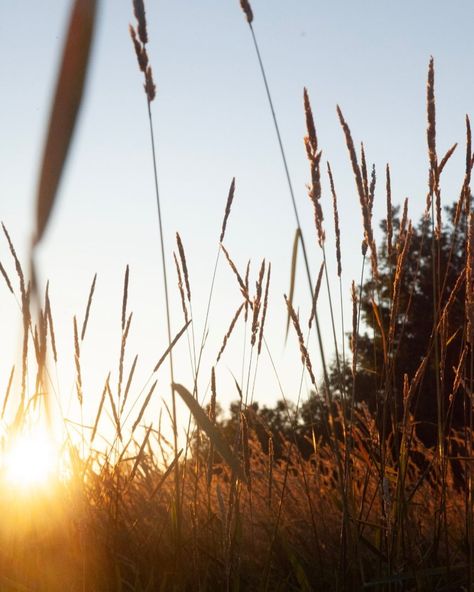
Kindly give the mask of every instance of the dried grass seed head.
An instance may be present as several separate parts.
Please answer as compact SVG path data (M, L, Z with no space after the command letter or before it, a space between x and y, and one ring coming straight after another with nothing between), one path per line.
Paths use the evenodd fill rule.
M253 307L253 315L251 333L251 345L254 346L256 342L256 339L259 326L259 322L258 318L261 306L261 302L263 281L264 276L265 272L265 258L262 262L259 273L259 276L256 282L256 294L254 298Z
M3 222L1 222L2 228L8 243L9 249L14 260L15 266L16 271L19 279L22 302L26 301L26 297L25 279L22 267L18 257L14 246L10 236Z
M220 235L219 242L222 243L224 239L227 223L228 218L230 214L232 203L234 198L235 188L235 176L232 180L229 190L228 196L226 204L225 212Z
M392 204L391 185L390 168L388 163L386 166L386 192L387 214L387 253L389 258L391 257L392 253L393 227L393 213Z
M329 162L327 162L327 167L333 201L334 226L335 226L336 250L337 270L337 274L340 278L342 273L341 252L340 231L339 216L338 211L337 196L336 192L331 168Z
M375 164L372 165L371 174L371 179L369 188L368 203L370 217L372 221L372 218L373 206L375 197L376 179L376 173Z
M268 305L268 300L269 290L271 271L271 263L269 263L267 273L266 285L265 289L263 307L262 315L260 325L258 348L257 352L260 356L262 345L264 328L267 311Z
M408 198L405 198L404 203L402 216L400 224L398 237L397 242L397 252L399 253L401 251L405 239L407 222L408 218Z
M242 9L245 14L248 23L251 24L253 20L253 13L250 4L247 0L240 0L240 4Z
M129 30L130 34L134 47L139 67L139 68L145 75L148 64L148 56L145 47L142 45L137 37L136 31L132 25L129 25Z
M472 212L469 214L468 225L467 250L466 261L466 290L465 303L467 326L467 341L472 344L474 341L474 215Z
M364 145L361 141L361 172L362 176L365 199L369 204L369 192L368 173Z
M304 106L306 122L306 127L308 134L307 138L309 147L312 154L316 154L318 150L318 145L316 132L315 128L313 115L308 93L306 87L304 89Z
M351 132L349 127L345 120L341 110L339 106L337 106L337 112L345 137L350 159L354 174L362 212L363 220L363 224L367 242L371 249L375 248L368 201L364 187L364 183L358 161Z
M356 285L353 279L351 286L352 311L352 325L351 346L351 350L354 355L355 353L357 340L358 308L358 298ZM355 354L354 357L355 360Z
M295 311L293 307L285 294L284 296L288 311L292 320L298 338L300 349L301 355L301 359L303 364L306 368L310 377L312 384L316 386L316 382L311 362L308 351L305 344L299 321Z
M465 120L466 122L466 174L470 174L472 167L472 138L470 120L469 116L466 114Z
M53 353L53 358L56 364L58 360L57 354L55 334L53 321L52 314L50 299L49 294L49 288L46 295L46 314L49 327L49 331L51 342L52 349Z
M87 303L86 310L82 326L81 333L81 341L84 341L85 335L87 329L93 297L95 290L96 283L97 277L97 273L95 273L91 286ZM48 292L47 294L46 305L48 305L49 301ZM46 307L46 313L48 312ZM122 325L122 331L123 329L123 323Z
M321 151L318 152L318 145L317 138L312 111L307 90L308 89L304 88L304 106L307 131L308 135L304 139L307 156L310 163L311 184L308 188L308 194L313 204L314 209L315 225L317 230L318 240L321 248L325 239L325 235L322 224L324 218L320 203L321 193L320 167Z
M434 61L432 56L429 63L427 86L427 117L428 121L427 132L427 140L429 153L430 165L433 173L437 170L436 139L436 113L435 104L434 81ZM435 183L435 179L433 178L430 183ZM435 188L432 184L431 189Z
M244 283L243 279L239 273L235 264L231 258L228 252L221 242L221 248L223 251L230 266L236 277L241 290L243 296L250 306L252 306L249 295L248 282L248 272L246 276L247 282L248 283ZM247 267L247 271L249 270L250 260Z
M225 336L216 360L216 364L218 363L226 347L228 341L233 331L239 317L247 301L241 304L234 315L227 332Z
M82 381L80 359L80 351L78 331L77 321L76 316L73 317L74 337L74 355L76 371L76 390L79 403L82 407L83 402Z
M150 104L156 96L156 86L154 82L152 69L149 60L145 45L148 41L145 12L143 0L133 0L134 12L137 22L136 30L132 25L129 25L129 31L135 51L140 71L143 72L145 81L144 86L145 93Z
M153 79L152 69L149 65L146 70L144 88L147 98L150 103L153 101L156 96L156 86Z
M466 115L466 165L465 176L462 189L461 201L463 202L465 214L469 214L471 207L471 198L470 185L472 170L474 163L474 154L472 154L472 140L470 120L468 115Z
M181 270L175 252L173 252L173 256L177 273L178 279L178 287L180 294L180 298L184 317L186 324L189 320L188 313L185 298L184 288L182 278Z
M190 287L189 276L186 258L184 249L181 238L178 232L176 234L176 239L182 268L183 272L186 289L187 298L190 303L191 300L191 294Z
M137 29L140 40L144 45L148 42L148 38L146 18L145 9L143 0L133 0L133 4L134 14L137 21Z
M251 260L249 259L247 264L244 282L245 286L245 293L248 294L249 292L249 282L250 266ZM244 319L247 323L249 306L249 301L247 297L245 300L245 315Z
M456 149L458 144L454 143L448 150L442 159L438 167L438 177L440 176L444 168Z
M122 333L125 329L127 312L129 277L129 265L127 264L124 276L123 297L122 302L121 323ZM95 283L95 277L94 280Z

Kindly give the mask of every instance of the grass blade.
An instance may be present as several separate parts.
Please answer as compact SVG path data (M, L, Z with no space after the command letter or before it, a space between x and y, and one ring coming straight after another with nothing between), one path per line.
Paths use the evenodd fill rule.
M164 353L159 360L154 368L153 373L156 373L168 355L186 330L191 322L191 320L189 320L178 333L174 338Z
M174 390L179 394L190 410L200 428L207 434L215 448L242 482L247 482L246 477L243 471L240 463L234 454L219 430L211 421L206 413L188 390L184 386L175 383L173 386Z
M53 106L50 118L46 143L43 155L37 198L36 229L34 244L39 243L43 235L53 207L57 190L69 149L82 99L94 27L97 1L93 0L75 0L69 23L69 28L58 78Z
M299 243L302 239L301 229L298 227L295 232L292 251L291 265L290 278L290 286L288 296L288 301L291 307L292 306L294 293L296 274L296 270L298 251L298 247ZM285 339L286 340L288 336L290 323L290 314L288 310L287 317Z

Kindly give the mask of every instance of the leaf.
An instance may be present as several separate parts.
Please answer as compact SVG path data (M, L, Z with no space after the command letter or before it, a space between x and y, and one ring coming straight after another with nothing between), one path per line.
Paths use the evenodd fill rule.
M41 240L48 222L54 203L58 186L67 156L82 99L84 86L87 70L95 20L97 0L76 0L72 10L67 37L57 81L55 97L51 113L38 186L37 203L36 233L34 239L34 245L38 244Z
M188 407L198 425L207 435L220 455L224 459L240 480L246 483L247 481L239 461L234 454L218 428L211 421L206 413L188 390L182 385L174 383L173 388L181 397Z
M290 286L288 296L288 301L292 307L294 293L296 273L296 269L298 250L298 245L302 238L301 229L298 227L295 232L292 251L291 265L290 278ZM285 341L287 339L289 330L290 322L290 315L288 311L287 318L286 326Z

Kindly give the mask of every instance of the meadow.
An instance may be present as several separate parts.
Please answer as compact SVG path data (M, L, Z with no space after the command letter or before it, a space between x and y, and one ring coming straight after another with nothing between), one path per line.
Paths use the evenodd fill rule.
M143 1L134 0L130 38L141 74L150 135L164 299L168 341L143 387L135 377L137 357L130 364L127 349L132 316L128 306L130 270L126 268L121 295L121 346L116 368L108 374L91 424L83 419L85 373L80 351L87 338L97 279L93 277L86 308L73 319L75 395L80 413L75 420L53 417L51 379L58 362L54 309L37 260L37 250L44 241L80 108L96 14L94 0L75 0L47 132L34 217L36 230L27 261L21 261L7 227L1 226L11 261L0 263L3 286L17 302L22 317L21 360L10 370L0 416L6 424L1 444L0 590L11 591L299 590L450 591L474 588L474 535L472 479L474 344L474 217L471 212L471 172L474 165L470 121L466 115L465 147L456 144L441 154L437 145L434 59L428 62L426 102L426 207L419 225L410 219L408 199L400 208L392 203L390 166L377 176L339 106L336 111L347 148L361 210L360 275L352 284L352 319L343 319L342 259L337 186L330 164L323 161L309 94L304 88L302 108L307 131L304 141L309 174L308 201L314 220L314 236L304 236L282 139L248 1L241 0L242 17L247 20L274 125L296 229L286 296L271 293L272 267L283 263L263 260L254 271L239 268L225 243L237 184L232 179L223 209L202 334L194 328L191 273L180 234L173 249L165 243L153 118L157 92L147 48L149 31ZM278 297L286 307L288 348L297 347L301 362L295 369L309 384L310 399L282 400L275 409L259 406L256 382L260 357L269 354L266 334L269 299ZM205 368L202 362L215 294L215 277L225 267L242 299L237 311L229 310L230 326L222 328L223 342L214 364ZM219 403L220 360L238 327L242 327L246 336L231 416ZM465 150L465 168L456 202L443 210L441 197L443 176L455 151ZM192 383L175 382L174 346L187 340ZM382 241L377 244L373 208L376 184L385 186L386 204ZM331 332L324 334L318 313L318 297L323 290L329 295ZM158 376L169 384L164 413L156 418L150 411L157 394ZM322 175L329 179L331 211L322 213ZM175 332L170 317L171 302L178 302L182 313L181 328ZM299 308L297 283L309 293L310 308ZM333 249L338 270L331 278L326 261ZM51 434L59 421L65 435L59 446ZM309 250L317 250L321 265L313 270ZM190 411L185 420L178 418L178 401ZM325 235L330 224L336 240L332 245ZM208 389L201 390L202 375L208 380Z

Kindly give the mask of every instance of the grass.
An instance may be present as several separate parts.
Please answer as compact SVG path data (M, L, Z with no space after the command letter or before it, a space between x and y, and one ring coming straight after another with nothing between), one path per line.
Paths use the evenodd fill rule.
M311 179L308 193L314 209L316 234L323 261L314 286L282 141L254 30L251 5L240 2L250 28L271 109L296 220L290 291L286 303L290 331L295 331L302 362L297 370L307 374L325 409L322 432L303 424L292 406L285 407L292 430L282 437L261 420L252 407L260 357L267 353L265 330L272 266L263 259L252 291L249 270L240 272L224 244L236 183L230 185L201 337L194 332L191 288L184 247L178 234L175 261L184 325L174 336L171 331L171 290L166 289L167 347L140 390L134 377L137 357L127 371L125 360L132 315L128 311L129 268L125 271L121 321L121 346L114 385L109 372L92 426L85 423L81 348L86 336L97 277L93 278L83 322L73 317L76 396L82 414L74 426L66 421L60 474L32 490L24 491L3 480L0 490L0 589L45 591L264 590L471 590L474 585L474 540L472 476L472 430L474 218L470 212L470 177L473 164L470 125L467 118L466 167L451 236L453 246L462 223L468 224L463 266L452 285L442 264L440 187L443 171L455 147L440 159L437 154L433 59L429 64L427 93L429 177L426 218L431 223L432 327L415 373L402 377L403 392L397 394L393 386L420 263L412 282L404 282L414 231L406 211L395 225L388 165L386 173L388 258L391 262L388 285L381 285L380 253L373 234L372 215L376 178L367 165L364 147L359 154L341 109L337 109L355 179L363 220L361 275L359 285L352 284L353 311L350 360L338 354L330 276L326 264L326 242L321 204L321 156L308 93L303 91L308 134L305 140ZM95 15L95 2L76 1L69 32L82 38L85 48L77 56L67 43L55 104L72 104L67 126L60 126L53 108L38 194L37 229L32 246L29 281L6 228L2 228L16 269L18 289L1 265L6 287L18 301L23 321L22 365L11 370L1 412L10 422L2 443L5 456L12 437L25 433L40 416L51 427L49 377L52 362L57 363L53 316L47 288L42 292L34 251L44 236L80 104L83 80L72 82L68 77L72 62L85 73ZM227 330L214 368L201 368L221 252L234 274L243 300ZM238 322L245 325L247 339L241 361L242 375L234 380L239 397L232 436L218 420L219 359ZM376 413L356 397L360 368L362 308L369 273L375 355L382 362L377 374L381 398ZM453 398L461 393L466 403L465 425L452 428L442 392L447 355L453 339L448 330L455 299L464 303L464 316L456 331L463 335L454 365ZM136 24L130 32L142 75L154 158L154 135L151 105L156 93L146 49L148 34L143 2L133 1ZM417 403L429 378L436 383L436 442L430 447L418 433ZM155 395L157 373L168 361L171 387L168 418L173 442L169 442L161 418L149 417L148 408ZM332 333L325 348L335 348L334 380L329 376L317 314L317 300L323 277L331 303ZM173 380L173 346L187 338L194 384L180 385ZM297 312L294 287L299 247L303 254L312 303L310 310ZM327 163L336 233L337 282L342 316L342 275L336 182ZM306 317L316 325L316 341L323 364L323 385L314 374L309 344L315 327L304 334ZM167 287L168 246L164 244L156 159L154 173L164 282ZM184 442L178 439L177 395L191 411ZM208 406L198 387L200 372L210 375L211 400ZM303 453L298 438L305 432L310 453ZM108 413L114 433L101 434ZM16 397L11 388L16 374L21 385ZM79 8L86 8L86 20L77 17ZM51 152L61 158L51 163Z

